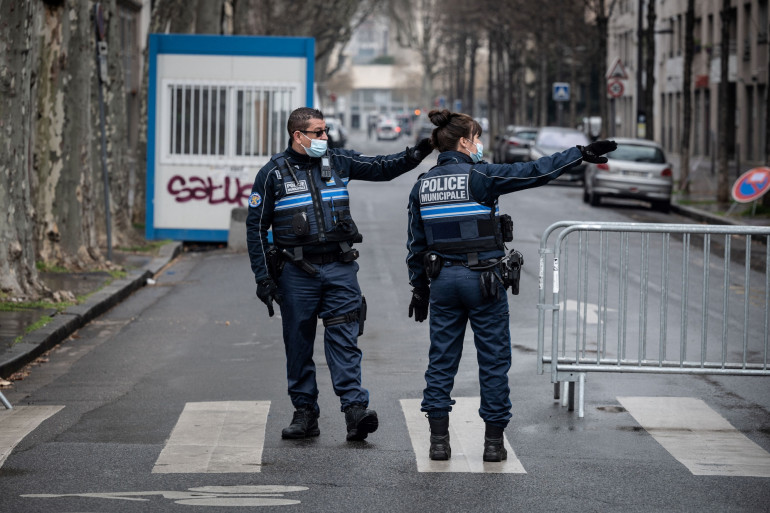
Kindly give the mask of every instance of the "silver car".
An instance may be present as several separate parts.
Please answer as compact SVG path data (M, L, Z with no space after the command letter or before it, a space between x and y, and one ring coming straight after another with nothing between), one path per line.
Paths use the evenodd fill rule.
M529 160L536 160L542 157L551 155L574 147L578 145L587 146L589 143L588 137L582 132L575 129L560 127L541 127L529 149ZM585 163L582 163L569 169L559 177L559 180L582 181L584 177L585 167Z
M608 162L604 164L588 164L585 177L583 200L594 206L599 205L603 197L638 199L651 203L652 208L665 212L670 210L671 195L673 178L672 165L667 162L663 149L656 142L644 139L628 138L614 138L619 148L607 154Z

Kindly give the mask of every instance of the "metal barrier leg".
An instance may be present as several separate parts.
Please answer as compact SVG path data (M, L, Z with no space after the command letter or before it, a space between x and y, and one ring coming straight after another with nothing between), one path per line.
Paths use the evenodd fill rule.
M585 373L580 373L578 383L578 418L584 418L584 400L585 392L584 394L585 386L585 377L586 377Z
M575 395L575 382L570 381L569 383L568 381L568 411L574 411Z
M554 382L554 398L555 400L559 400L560 398L560 382L556 382L555 384Z
M1 391L0 394L0 400L6 408L7 409L13 409L12 405L10 403L2 393Z
M561 394L560 392L561 400L561 405L562 407L567 406L568 402L568 382L562 380L561 385Z

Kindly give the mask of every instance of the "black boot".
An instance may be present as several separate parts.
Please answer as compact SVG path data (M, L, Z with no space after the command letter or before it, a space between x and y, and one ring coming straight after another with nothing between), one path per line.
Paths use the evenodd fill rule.
M431 460L448 460L451 456L450 438L448 430L449 422L449 417L448 416L434 418L428 417L430 428L430 443L429 456Z
M312 407L298 407L295 411L290 425L282 430L282 438L287 439L298 439L319 436L320 432L317 419L318 415Z
M485 433L484 446L483 461L488 462L499 462L507 459L507 451L504 446L504 428L502 427L489 424L486 424Z
M361 441L366 439L369 433L376 431L378 427L378 419L377 414L374 410L370 410L360 403L356 403L349 406L344 410L347 429L346 441Z

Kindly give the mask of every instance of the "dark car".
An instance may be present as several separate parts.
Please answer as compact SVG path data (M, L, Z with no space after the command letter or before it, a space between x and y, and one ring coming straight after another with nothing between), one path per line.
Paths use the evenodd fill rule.
M493 162L498 163L507 163L520 162L529 160L529 148L537 133L537 128L509 125L503 135L497 136L493 148Z
M347 132L339 119L335 118L326 118L325 120L328 131L329 148L341 148L345 146L347 142Z
M536 160L542 157L551 155L577 146L577 145L586 146L590 143L588 137L582 132L575 129L560 127L541 127L538 131L537 135L530 148L529 155L529 160ZM572 167L560 176L557 180L564 180L578 182L582 182L584 178L586 163L582 162L580 165Z
M419 143L423 139L432 137L432 131L437 127L428 121L430 120L424 119L418 119L415 123L415 143Z

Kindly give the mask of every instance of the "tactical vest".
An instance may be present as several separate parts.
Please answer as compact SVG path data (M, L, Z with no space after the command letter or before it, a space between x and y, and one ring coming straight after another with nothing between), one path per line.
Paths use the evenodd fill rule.
M318 186L312 175L312 166L307 170L292 168L282 152L272 158L278 169L274 171L280 179L276 181L274 216L272 225L274 240L279 247L292 248L331 242L350 243L360 241L360 236L350 214L349 197L346 186L348 181L342 179L333 166L330 171L331 177Z
M470 172L472 165L468 163L459 163L435 167L420 179L419 194L420 212L427 240L428 250L446 254L468 254L469 261L475 261L477 252L505 249L497 217L499 213L497 202L492 207L478 203L472 199L470 192Z

